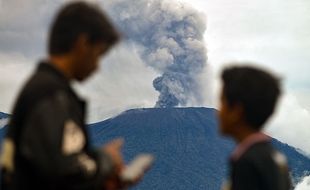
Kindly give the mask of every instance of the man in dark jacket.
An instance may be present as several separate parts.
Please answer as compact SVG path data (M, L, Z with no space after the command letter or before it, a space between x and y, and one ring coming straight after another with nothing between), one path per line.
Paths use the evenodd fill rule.
M118 189L124 185L119 178L123 165L120 150L123 141L119 140L110 143L101 149L92 149L90 146L85 121L85 102L78 97L70 86L72 80L82 81L97 69L100 56L105 55L110 48L118 41L119 35L103 13L96 7L90 4L80 2L76 2L67 5L62 8L54 21L50 30L48 49L49 56L47 60L41 62L22 90L16 102L9 125L8 132L3 144L3 149L1 157L2 173L2 189L67 189Z
M273 76L265 71L251 67L245 66L238 66L224 69L222 75L223 87L221 97L221 103L219 112L220 126L221 133L232 137L237 142L237 146L230 159L231 166L230 179L223 189L232 190L290 190L290 180L285 156L280 153L271 146L271 138L261 132L264 124L273 112L280 92L279 81Z

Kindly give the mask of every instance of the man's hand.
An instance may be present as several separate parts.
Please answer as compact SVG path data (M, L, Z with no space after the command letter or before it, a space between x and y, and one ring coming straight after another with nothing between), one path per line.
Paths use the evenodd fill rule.
M137 184L143 178L143 174L142 174L135 179L131 181L125 181L121 180L121 174L125 168L124 162L123 159L121 152L122 147L124 143L124 139L117 139L110 142L103 147L103 151L110 156L114 164L115 170L116 171L112 174L110 176L105 182L104 185L104 189L109 190L116 190L125 189L130 186Z
M116 170L116 174L120 174L120 173L124 167L123 158L121 153L121 149L124 143L124 140L122 139L117 139L115 140L114 140L105 145L104 144L103 150L105 153L109 155L114 163Z
M104 184L104 189L109 190L118 190L123 188L124 184L123 185L119 177L124 167L123 158L122 159L121 149L124 143L124 140L122 139L116 139L104 145L103 150L104 152L110 156L114 164L114 169L115 167L114 173L111 174Z

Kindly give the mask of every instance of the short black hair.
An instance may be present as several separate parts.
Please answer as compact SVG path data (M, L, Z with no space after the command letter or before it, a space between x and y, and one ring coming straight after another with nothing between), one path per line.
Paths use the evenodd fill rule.
M267 71L250 66L233 66L225 69L224 70L221 77L223 82L223 94L222 94L227 101L229 106L232 106L237 104L242 106L244 110L245 118L246 122L252 126L257 130L261 129L263 125L272 114L273 112L279 96L281 93L280 84L280 80L276 77Z
M99 9L94 5L88 3L82 2L74 2L65 5L58 13L54 21L51 26L50 31L48 46L48 53L51 55L57 55L67 53L73 48L74 44L78 38L82 34L86 34L90 43L96 43L100 42L105 43L109 46L114 45L119 39L119 34L109 20L100 9Z

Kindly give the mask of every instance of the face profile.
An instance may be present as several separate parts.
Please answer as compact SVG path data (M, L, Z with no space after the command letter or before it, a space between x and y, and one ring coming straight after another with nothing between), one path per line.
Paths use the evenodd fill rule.
M222 92L221 91L220 101L220 105L218 115L219 121L219 125L220 133L224 135L229 135L233 134L234 130L234 128L239 127L237 126L242 120L242 110L240 106L238 105L230 105L227 99L224 94L226 93Z
M106 44L100 42L93 44L88 41L88 39L83 36L82 35L76 44L77 47L73 48L73 54L75 54L74 58L73 68L74 66L74 79L78 81L83 81L93 74L98 68L99 67L100 59L103 56L108 52L109 48Z

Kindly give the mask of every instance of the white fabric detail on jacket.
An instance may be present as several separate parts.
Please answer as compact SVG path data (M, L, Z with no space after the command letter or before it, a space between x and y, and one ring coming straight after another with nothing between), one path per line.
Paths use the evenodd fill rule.
M79 153L83 148L85 144L85 138L82 131L78 125L72 120L68 120L65 122L63 134L62 150L64 155L68 155L76 153Z

